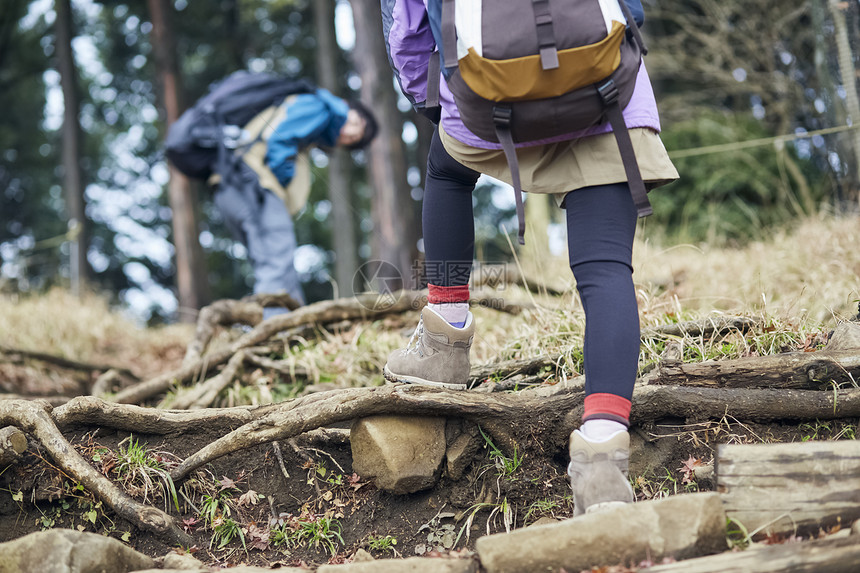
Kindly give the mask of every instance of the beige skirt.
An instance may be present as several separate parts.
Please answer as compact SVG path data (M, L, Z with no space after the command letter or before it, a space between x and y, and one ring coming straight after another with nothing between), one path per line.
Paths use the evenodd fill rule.
M562 142L517 149L517 153L522 189L528 192L554 195L559 207L568 192L585 187L625 182L627 178L615 137L611 132ZM649 128L634 128L629 132L641 174L648 190L670 183L679 177L658 134ZM439 131L441 141L447 152L460 163L479 172L512 185L510 170L502 150L476 148L463 143L448 135L440 126Z

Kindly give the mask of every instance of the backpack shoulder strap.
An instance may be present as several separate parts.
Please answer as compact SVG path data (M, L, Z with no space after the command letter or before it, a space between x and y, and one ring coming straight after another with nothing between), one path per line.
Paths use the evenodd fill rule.
M499 104L493 107L493 121L497 138L501 144L510 170L514 190L518 223L518 243L524 246L525 217L519 168L515 146L510 128L512 113L510 106Z
M442 50L444 57L444 64L445 68L451 68L456 67L458 62L457 53L457 40L455 22L455 0L442 0L441 19Z
M619 3L625 18L628 24L628 28L632 33L639 48L642 56L646 56L648 51L638 25L627 3L627 0L620 0Z
M618 99L618 91L612 78L596 89L604 102L606 116L612 128L621 156L631 194L637 209L638 217L644 217L652 214L653 210L647 197L647 193L635 155L634 150Z

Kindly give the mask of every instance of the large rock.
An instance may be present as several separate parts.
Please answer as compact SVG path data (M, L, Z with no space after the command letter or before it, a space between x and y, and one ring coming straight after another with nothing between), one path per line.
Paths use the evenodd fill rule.
M860 349L860 323L854 322L840 322L837 326L833 333L824 350L829 351L840 351Z
M15 540L0 544L0 573L126 573L154 567L153 559L132 549L115 539L96 534L62 529L54 529L47 531L33 533Z
M557 524L530 527L509 533L486 536L477 540L476 547L482 566L487 573L528 573L568 571L579 571L597 566L637 563L647 558L657 561L668 555L680 559L718 552L726 549L725 532L726 518L719 495L715 493L699 493L673 496L665 499L631 504L566 520Z
M227 567L223 569L211 567L205 567L201 569L185 569L177 568L169 569L165 567L162 569L146 569L139 571L133 573L212 573L215 571L226 571L230 573L272 573L272 569L268 567L255 567L252 565L238 565L235 567ZM310 570L299 567L280 567L275 570L279 573L309 573ZM103 573L114 573L108 570Z
M466 559L425 558L414 557L405 559L390 559L340 565L323 565L317 569L317 573L474 573L478 571L478 565L474 560Z
M432 487L437 481L441 472L441 464L446 451L445 418L388 416L374 416L357 420L351 428L350 439L353 461L353 470L362 477L373 479L377 488L397 494L411 493Z

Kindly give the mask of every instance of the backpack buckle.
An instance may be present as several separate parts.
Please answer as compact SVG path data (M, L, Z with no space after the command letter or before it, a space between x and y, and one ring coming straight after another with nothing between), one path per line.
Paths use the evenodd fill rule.
M511 124L512 114L512 109L508 106L494 106L492 114L493 121L496 126L505 128L509 128Z
M610 105L616 102L619 96L619 91L613 79L610 79L602 85L597 87L597 90L605 105Z

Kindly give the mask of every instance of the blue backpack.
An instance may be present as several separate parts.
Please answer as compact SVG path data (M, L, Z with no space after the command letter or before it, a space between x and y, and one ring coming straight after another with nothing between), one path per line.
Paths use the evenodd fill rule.
M239 156L227 150L235 150L242 133L242 127L257 115L271 106L278 105L289 95L299 93L311 93L317 90L311 82L303 79L291 79L267 73L257 73L240 70L211 85L207 94L182 114L180 118L170 126L165 143L167 156L176 168L189 177L206 180L214 171L226 178L232 171L232 167Z

